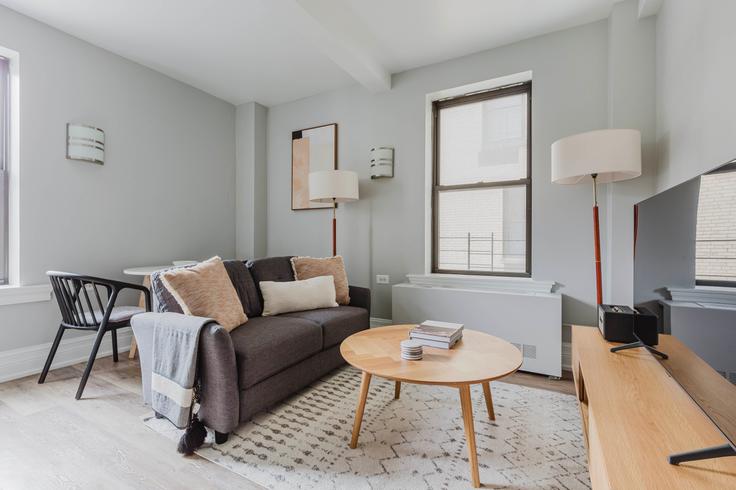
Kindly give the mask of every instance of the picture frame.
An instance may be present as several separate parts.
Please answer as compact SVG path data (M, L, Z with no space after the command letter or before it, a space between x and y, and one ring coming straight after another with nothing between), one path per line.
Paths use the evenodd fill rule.
M332 208L334 204L328 203L315 203L309 201L309 172L337 169L337 145L338 127L337 122L293 131L292 135L291 209L295 211L302 210Z

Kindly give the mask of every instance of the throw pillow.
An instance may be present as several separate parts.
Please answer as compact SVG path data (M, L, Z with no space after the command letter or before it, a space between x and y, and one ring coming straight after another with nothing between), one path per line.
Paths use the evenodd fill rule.
M341 305L348 305L350 302L348 281L342 256L335 256L327 258L297 257L293 257L291 261L294 272L295 279L300 280L329 275L333 277L336 294L336 302Z
M161 281L174 298L181 308L184 314L205 317L213 318L229 332L247 321L247 317L243 311L243 307L221 259L216 256L191 267L175 269L164 272L160 275Z
M335 288L332 276L321 276L308 279L284 282L264 281L259 282L264 302L262 316L271 316L289 312L310 310L319 308L334 307L339 306L335 300Z

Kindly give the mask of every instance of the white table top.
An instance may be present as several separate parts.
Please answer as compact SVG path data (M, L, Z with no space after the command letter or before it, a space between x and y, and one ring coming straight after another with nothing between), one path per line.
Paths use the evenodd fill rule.
M143 276L147 276L156 271L173 267L170 263L166 265L147 266L128 268L123 270L123 273L128 275Z

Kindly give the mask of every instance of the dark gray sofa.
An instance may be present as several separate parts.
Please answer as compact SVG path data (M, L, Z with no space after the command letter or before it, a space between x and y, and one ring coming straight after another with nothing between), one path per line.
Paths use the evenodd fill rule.
M264 317L262 298L258 285L260 281L294 281L290 257L274 257L245 262L233 260L223 262L249 319L246 323L229 333L221 325L211 324L205 327L200 336L199 359L199 373L201 385L201 403L199 417L205 425L219 433L218 438L222 439L240 423L251 419L253 415L292 394L343 364L344 360L339 351L340 343L351 334L369 328L370 304L370 289L350 286L350 305ZM166 312L181 313L181 309L161 283L157 272L151 276L152 289L157 303L156 313L146 313L135 316L132 322L139 348L143 378L144 397L148 403L150 373L152 332L157 315Z

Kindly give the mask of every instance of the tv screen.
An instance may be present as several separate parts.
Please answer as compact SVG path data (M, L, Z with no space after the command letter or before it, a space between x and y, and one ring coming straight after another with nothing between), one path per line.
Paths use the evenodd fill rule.
M736 160L660 193L634 206L634 305L657 315L660 333L671 334L730 382L736 385L736 276ZM672 368L678 360L662 361L662 364L731 441L736 440L736 404L715 410L716 400L732 399L736 387L725 382L719 393L708 393L693 379L687 379L688 367L680 365L677 369Z

